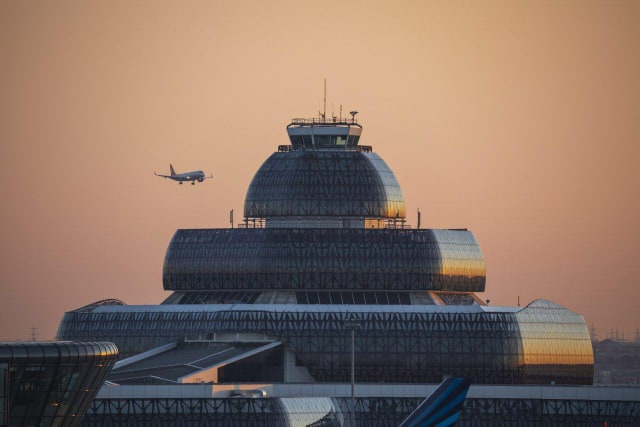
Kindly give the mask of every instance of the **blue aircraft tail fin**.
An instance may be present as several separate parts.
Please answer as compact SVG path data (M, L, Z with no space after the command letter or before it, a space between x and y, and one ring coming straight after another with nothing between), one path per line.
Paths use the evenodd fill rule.
M449 377L444 380L398 427L416 427L447 426L454 425L457 421L462 410L463 404L470 386L470 379L462 378Z
M170 172L171 176L175 176L176 174L172 165L171 163L170 166Z

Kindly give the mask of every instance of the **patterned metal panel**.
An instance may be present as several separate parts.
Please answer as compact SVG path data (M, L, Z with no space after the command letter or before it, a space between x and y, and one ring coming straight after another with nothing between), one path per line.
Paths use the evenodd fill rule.
M312 310L310 305L306 311L279 311L277 307L269 309L218 309L214 306L203 306L202 311L176 311L165 305L162 311L69 312L65 314L59 332L59 339L107 339L115 341L124 355L130 355L189 336L196 339L215 333L249 333L267 336L282 342L308 370L314 379L321 382L345 382L349 380L351 340L347 321L357 321L360 325L355 337L356 365L356 381L378 382L434 383L441 381L443 374L470 378L473 383L498 384L548 384L551 380L558 384L593 384L593 358L588 331L581 316L564 309L539 307L525 308L519 312L482 310L466 312L444 309L433 312L402 310L377 311L375 307L356 312ZM527 332L533 325L543 334L547 332L550 336L560 328L562 339L551 340L546 349L550 357L558 354L558 363L548 365L545 375L541 375L526 364L531 355L522 343L531 336ZM560 316L582 324L580 328L559 326L552 316ZM388 306L406 308L412 306Z
M56 425L73 426L77 425L118 357L118 350L114 343L108 342L31 342L27 343L0 343L0 374L4 377L2 381L7 387L7 403L5 416L0 416L0 425L8 418L8 425L15 426Z
M400 187L392 171L377 154L357 151L331 150L297 151L273 153L264 163L256 173L249 187L245 200L244 213L245 217L302 216L337 216L379 218L405 218L405 207Z
M578 366L593 366L594 362L592 344L584 338L589 336L589 332L582 316L567 310L558 304L545 300L537 300L527 306L525 310L516 313L516 317L520 326L524 355L524 367L527 377L534 378L536 382L549 384L558 383L556 375L566 379L572 375L583 375L573 367Z
M164 288L168 290L240 290L281 289L304 290L433 290L483 292L485 285L485 266L480 248L472 233L465 230L398 230L376 229L265 229L208 229L178 230L171 241L165 257L163 276Z
M172 399L141 399L136 401L124 399L98 399L93 402L82 424L84 426L124 425L189 426L213 425L220 426L311 426L336 427L349 426L350 398L333 398L330 412L320 407L310 399L283 398L243 399L216 398L189 399L176 397ZM497 425L532 426L566 425L575 426L599 426L606 425L636 427L640 418L640 401L557 399L481 398L466 397L457 426L492 427ZM356 427L385 427L398 425L418 406L422 398L383 397L356 398ZM321 419L314 423L308 422L317 418Z

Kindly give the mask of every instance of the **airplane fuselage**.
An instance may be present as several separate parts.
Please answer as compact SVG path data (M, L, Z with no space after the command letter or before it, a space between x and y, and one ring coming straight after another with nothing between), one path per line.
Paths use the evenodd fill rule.
M181 184L186 181L186 182L190 182L193 186L197 180L197 182L202 182L206 179L214 177L212 176L206 176L204 172L200 170L182 173L175 173L172 165L170 165L170 175L165 175L154 173L157 176L170 179L178 182Z
M193 172L188 172L176 174L168 177L173 180L180 182L189 181L196 181L200 182L204 181L205 175L203 171L191 171Z

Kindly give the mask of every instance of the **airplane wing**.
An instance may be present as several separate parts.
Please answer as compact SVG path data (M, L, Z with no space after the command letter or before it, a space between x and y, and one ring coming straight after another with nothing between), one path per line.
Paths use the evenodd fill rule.
M161 177L168 178L172 177L170 175L166 175L158 174L154 171L154 173L155 175Z
M453 426L460 416L467 393L470 386L470 380L465 378L453 377L447 378L401 423L399 427Z

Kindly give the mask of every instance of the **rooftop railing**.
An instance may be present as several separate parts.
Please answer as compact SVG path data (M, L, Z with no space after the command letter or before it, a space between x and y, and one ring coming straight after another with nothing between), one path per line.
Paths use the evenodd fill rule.
M245 217L244 221L241 223L237 224L237 228L264 228L266 227L266 223L265 218L247 218Z
M372 153L372 146L366 145L361 146L359 145L350 147L348 146L341 146L335 145L337 146L329 147L323 146L316 149L325 149L329 148L332 149L336 148L340 148L346 151L354 151L366 153ZM286 152L295 151L291 145L278 145L278 152ZM313 150L313 146L305 148L300 148L297 150L303 150L307 149L309 150Z
M325 125L355 125L360 126L355 118L350 119L344 118L333 117L329 119L321 117L317 118L292 118L289 126L294 125L312 125L316 124Z
M404 230L412 229L412 225L408 224L406 218L381 218L374 227L373 219L362 228L368 229L371 228L395 230L393 229ZM237 224L236 228L246 229L251 228L266 228L267 224L266 222L267 218L263 217L251 217L249 218L245 217L243 221ZM328 227L331 228L342 228L340 227ZM291 218L292 222L295 218ZM297 220L300 220L299 216ZM320 223L318 223L319 227Z

